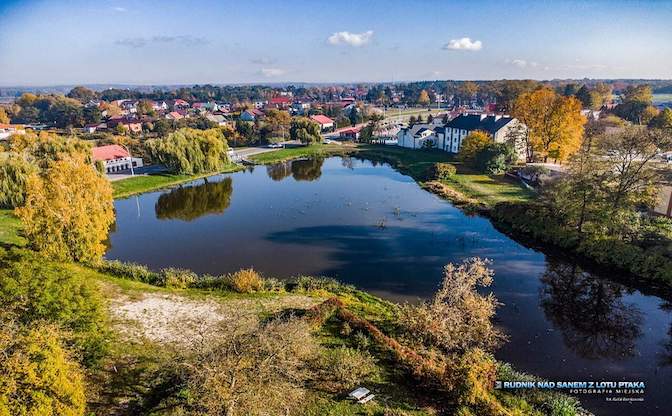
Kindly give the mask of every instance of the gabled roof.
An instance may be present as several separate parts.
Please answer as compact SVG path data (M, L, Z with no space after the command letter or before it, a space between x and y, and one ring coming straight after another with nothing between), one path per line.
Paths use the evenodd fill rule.
M333 120L326 116L322 115L313 115L309 117L314 121L322 125L329 124L333 124L334 122Z
M476 130L481 130L494 135L499 130L514 119L513 117L505 116L501 116L473 114L461 114L449 122L444 126L447 128L454 128L471 131Z
M291 101L289 97L281 96L277 96L279 97L275 97L271 98L269 102L272 104L283 104L288 103Z
M125 149L118 145L114 144L115 145L109 145L92 148L93 158L94 161L103 160L101 161L112 160L127 157L129 157L129 153Z

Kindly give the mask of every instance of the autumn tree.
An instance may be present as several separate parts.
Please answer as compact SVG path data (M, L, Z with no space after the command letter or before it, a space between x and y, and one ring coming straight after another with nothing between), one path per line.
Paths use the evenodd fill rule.
M473 82L467 81L460 85L458 92L458 95L462 104L469 103L478 92L478 85Z
M68 98L76 99L82 103L86 103L97 98L96 92L88 88L81 86L75 86L67 95Z
M321 133L319 124L305 117L299 117L292 120L290 130L290 138L293 140L297 140L305 144L321 143Z
M0 124L8 124L10 123L10 119L6 111L3 107L0 107Z
M29 161L42 169L47 168L51 162L74 157L81 158L87 162L91 162L91 143L72 137L63 136L48 132L43 131L38 134L32 133L28 133L20 135L11 135L8 141L8 150L21 155Z
M565 160L580 147L584 126L586 119L581 114L581 104L575 97L564 97L547 88L541 88L532 92L521 94L515 101L513 115L527 126L528 144L528 160L533 160L538 155L542 156L545 162L552 155L559 160Z
M491 136L486 132L477 130L472 132L462 141L458 155L459 160L464 163L473 165L479 152L485 149L492 140Z
M0 384L0 415L77 416L84 416L86 407L84 372L62 344L58 329L52 325L34 325L27 327L22 327L11 321L4 321L0 329L0 354L4 357L0 361L0 373L2 377Z
M32 247L55 259L83 261L93 261L101 258L105 250L103 242L107 237L110 226L114 220L112 189L108 181L96 172L93 166L80 158L69 158L51 163L42 175L31 175L26 184L26 192L25 205L16 209L17 216L22 220L24 233Z
M664 108L659 114L652 118L648 125L650 128L654 128L666 130L669 132L672 132L672 109L668 108Z
M620 117L637 124L647 124L651 119L657 115L657 109L652 104L652 88L648 85L639 85L637 86L629 86L621 93L621 103L614 109L614 113Z
M429 95L427 91L423 89L423 90L420 91L417 101L419 105L424 106L428 106L430 103L430 99Z
M271 132L277 134L278 131L282 131L284 137L284 132L289 126L291 122L291 117L288 112L275 109L271 109L266 112L265 123L271 128Z

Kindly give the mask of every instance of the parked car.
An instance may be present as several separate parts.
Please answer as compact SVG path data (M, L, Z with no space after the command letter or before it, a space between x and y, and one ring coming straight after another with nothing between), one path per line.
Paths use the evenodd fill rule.
M272 143L267 146L269 148L284 148L284 145L280 143Z

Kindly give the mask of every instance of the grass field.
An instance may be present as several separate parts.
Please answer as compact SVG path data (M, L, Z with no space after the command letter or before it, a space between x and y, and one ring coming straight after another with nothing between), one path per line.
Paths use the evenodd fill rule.
M17 245L21 246L26 243L25 239L17 234L21 226L20 220L14 216L12 209L0 209L0 245Z
M166 174L158 174L138 176L113 182L112 183L114 194L114 198L122 198L137 194L146 192L171 186L216 174L212 173L193 175L183 175L164 173ZM242 169L239 165L232 164L219 173L225 173L232 172Z
M419 182L423 182L426 178L426 171L436 162L453 163L457 166L457 174L449 180L442 182L447 186L487 206L491 206L499 202L508 201L516 202L530 199L534 194L515 181L503 175L489 175L473 172L454 160L452 155L439 150L415 150L392 146L372 146L360 146L360 154L369 158L385 161L394 166L402 172L409 175Z
M287 148L272 152L263 153L251 156L250 159L254 162L260 164L269 164L305 157L324 157L332 155L343 154L349 153L356 150L354 147L346 144L339 145L333 144L314 144L312 145Z
M653 94L653 103L656 104L667 102L672 102L672 94Z

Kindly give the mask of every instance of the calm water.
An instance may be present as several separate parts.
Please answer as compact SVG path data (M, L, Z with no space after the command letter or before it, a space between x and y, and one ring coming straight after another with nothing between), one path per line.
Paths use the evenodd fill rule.
M332 276L389 299L401 301L430 297L440 281L442 265L472 256L492 258L496 276L492 289L503 306L497 311L498 322L510 336L510 341L497 353L498 358L512 362L517 368L553 380L572 381L595 380L644 380L647 384L645 402L629 404L606 403L602 397L582 396L584 404L599 415L669 414L667 402L672 381L672 305L654 296L647 296L581 270L576 266L522 246L495 230L487 219L467 216L445 201L420 189L415 182L387 165L375 165L368 161L336 157L330 159L297 161L196 181L178 188L145 194L115 202L117 220L107 257L146 264L155 269L171 266L189 268L201 273L220 274L251 266L269 276L288 277L300 274Z

